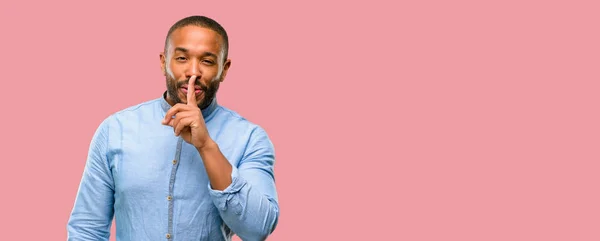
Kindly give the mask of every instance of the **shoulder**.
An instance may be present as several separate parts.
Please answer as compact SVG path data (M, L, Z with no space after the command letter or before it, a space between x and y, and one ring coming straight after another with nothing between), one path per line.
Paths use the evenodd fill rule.
M263 148L274 149L273 144L265 128L259 124L252 121L241 115L237 112L233 110L223 106L219 106L217 110L217 118L221 118L227 123L223 127L235 132L237 137L245 137L247 143L247 147L252 148Z
M242 116L237 112L225 107L220 107L218 110L221 118L227 117L229 124L222 127L229 133L227 135L237 140L242 147L241 159L240 163L245 162L253 162L255 166L258 164L264 167L269 166L273 166L275 161L275 147L265 128L258 124Z
M117 128L121 126L123 122L128 121L135 121L135 119L140 117L140 116L155 112L156 110L160 110L160 97L155 99L149 100L133 105L127 107L110 114L104 118L100 124L98 129L106 131L109 129Z
M241 115L237 112L224 106L219 106L217 109L217 118L225 119L228 124L227 125L239 131L244 130L254 135L267 135L266 130L259 124L252 121Z
M147 112L148 111L153 111L158 109L156 108L160 108L160 98L157 98L150 100L134 105L125 108L114 113L110 116L108 117L117 118L130 115L136 115Z

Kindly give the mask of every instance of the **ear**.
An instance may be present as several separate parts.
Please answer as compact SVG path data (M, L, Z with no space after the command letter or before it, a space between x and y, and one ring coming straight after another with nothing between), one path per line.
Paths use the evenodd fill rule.
M166 55L165 57L164 52L162 52L159 54L161 70L164 76L166 76L167 75L166 70Z
M228 70L230 67L231 63L231 59L227 59L224 64L223 70L220 82L223 82L227 74Z

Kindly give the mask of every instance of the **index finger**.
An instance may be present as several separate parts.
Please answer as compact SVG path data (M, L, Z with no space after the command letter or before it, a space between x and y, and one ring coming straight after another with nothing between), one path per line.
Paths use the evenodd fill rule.
M196 106L195 86L195 84L196 76L194 75L195 76L191 76L188 84L187 93L187 104L192 106Z

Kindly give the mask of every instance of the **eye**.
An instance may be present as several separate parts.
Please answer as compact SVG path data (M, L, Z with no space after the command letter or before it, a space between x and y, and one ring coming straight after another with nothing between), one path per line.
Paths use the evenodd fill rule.
M209 65L213 65L215 63L213 61L209 60L203 60L202 62Z
M184 57L177 57L176 60L182 62L186 60L186 58Z

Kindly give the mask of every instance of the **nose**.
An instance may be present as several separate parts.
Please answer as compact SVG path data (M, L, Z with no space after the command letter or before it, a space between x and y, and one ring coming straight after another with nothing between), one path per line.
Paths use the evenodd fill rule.
M192 61L188 62L190 63L188 67L188 71L186 73L186 77L189 78L194 75L198 77L200 77L200 64L196 61Z

